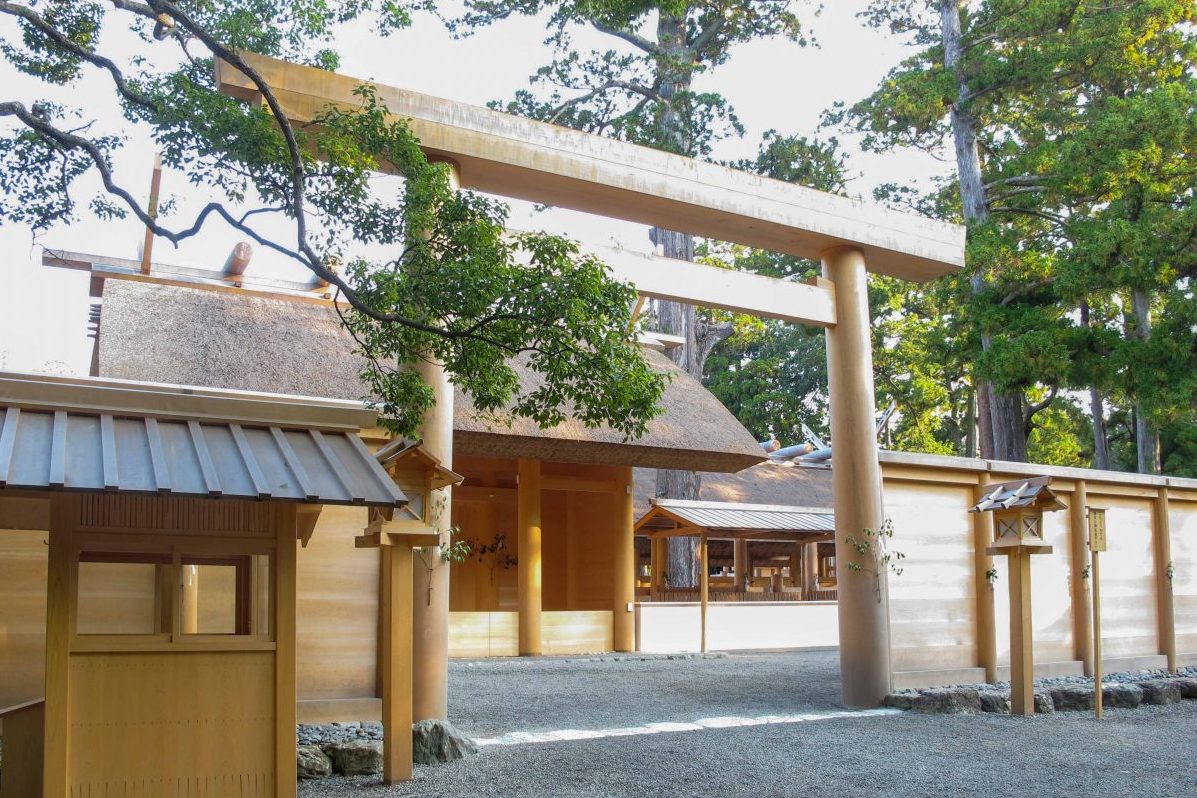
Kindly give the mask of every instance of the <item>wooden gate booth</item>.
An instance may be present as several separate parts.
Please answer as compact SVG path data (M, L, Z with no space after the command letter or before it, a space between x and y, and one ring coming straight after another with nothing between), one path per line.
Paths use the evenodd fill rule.
M0 797L14 798L114 795L239 797L295 796L296 545L308 537L323 504L349 504L395 509L407 500L357 436L376 417L359 404L97 380L73 380L0 374L0 529L47 529L48 555L45 698L3 712L5 759Z

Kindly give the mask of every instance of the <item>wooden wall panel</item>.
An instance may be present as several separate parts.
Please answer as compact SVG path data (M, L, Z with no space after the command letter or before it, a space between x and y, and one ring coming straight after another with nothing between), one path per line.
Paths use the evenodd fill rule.
M516 612L481 612L451 611L449 625L449 657L476 658L518 655L518 621Z
M365 508L328 506L323 510L308 547L298 549L297 574L298 593L297 620L297 686L299 699L375 697L376 693L376 650L378 630L378 599L379 555L377 549L356 549L353 538L366 526L367 514Z
M1197 660L1197 502L1183 502L1174 500L1170 502L1171 541L1175 622L1177 651L1190 656L1183 658L1189 661Z
M1150 498L1137 499L1095 495L1090 491L1090 507L1107 507L1108 551L1100 556L1101 581L1103 659L1152 655L1158 654L1157 612Z
M44 696L47 564L48 559L47 532L0 530L0 709Z
M561 655L609 652L613 650L613 624L612 611L547 611L542 614L542 639L543 653L547 655Z
M143 795L224 798L274 795L274 652L74 654L71 658L70 714L72 733L69 769L70 795L82 798L99 795Z
M900 566L904 573L888 577L890 602L892 666L895 671L959 668L976 664L972 521L967 512L972 503L972 486L888 481L885 485L885 513L893 522L895 534L890 547L906 555Z

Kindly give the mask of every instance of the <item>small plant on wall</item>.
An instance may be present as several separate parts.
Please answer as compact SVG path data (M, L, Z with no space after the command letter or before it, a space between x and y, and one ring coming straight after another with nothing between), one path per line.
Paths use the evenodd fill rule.
M850 536L846 538L846 543L854 549L859 556L866 559L875 548L879 553L877 559L881 569L863 566L858 562L849 562L846 566L848 570L855 572L870 572L876 575L876 596L879 603L882 597L881 574L885 570L899 577L903 571L899 563L905 559L905 554L899 551L890 550L888 545L895 533L892 521L888 516L877 529L864 528L860 538Z
M490 584L494 584L496 571L500 569L506 570L518 566L518 558L507 550L507 536L503 533L497 533L489 543L483 543L473 540L468 541L469 551L477 558L478 562L488 569L490 576Z

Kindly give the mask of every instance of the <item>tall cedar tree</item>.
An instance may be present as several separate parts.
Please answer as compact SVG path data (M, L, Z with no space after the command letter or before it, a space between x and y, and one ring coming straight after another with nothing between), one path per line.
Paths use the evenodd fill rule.
M1193 330L1176 323L1190 299L1194 252L1193 159L1193 1L1169 0L1099 4L1060 0L988 0L981 2L908 0L873 4L865 15L871 23L908 37L919 51L892 71L871 97L830 117L865 133L865 145L880 150L909 145L934 151L953 146L958 180L933 204L969 223L970 301L964 306L977 341L975 378L982 404L982 453L1001 458L1023 460L1039 414L1065 389L1089 391L1097 465L1106 465L1105 396L1133 404L1139 470L1155 470L1156 426L1192 423ZM1171 341L1152 333L1152 312L1170 321Z
M494 104L512 113L617 138L691 157L706 158L717 140L743 132L727 97L695 88L696 79L727 62L737 44L775 36L807 44L791 0L517 0L513 2L466 0L466 14L449 24L462 33L518 15L548 14L552 59L531 78L531 89L517 91L512 101ZM732 324L699 314L693 306L660 301L656 305L657 324L663 332L684 336L685 344L673 355L687 373L701 380L706 357L715 345L732 334ZM668 581L676 587L697 584L696 544L691 538L670 539ZM657 495L691 500L699 496L699 477L695 472L659 471ZM694 260L695 238L683 232L654 229L652 238L667 258ZM614 45L606 51L577 49L574 36L583 28L610 37Z
M632 287L611 280L604 266L558 236L504 234L505 205L450 187L444 165L428 164L408 126L389 117L372 92L362 90L358 109L324 111L317 126L291 126L269 87L237 54L244 49L333 70L338 64L332 41L339 24L366 17L381 36L410 22L394 2L302 0L226 0L219 2L32 0L0 3L0 50L8 66L34 78L39 96L11 96L0 101L0 221L23 223L38 232L66 225L83 214L135 218L175 244L222 222L332 284L348 306L343 317L367 358L362 376L396 433L413 435L433 395L411 367L420 357L436 358L482 411L509 411L551 426L570 414L590 425L608 424L630 436L641 435L658 410L665 379L650 369L629 335ZM121 149L149 137L161 149L164 165L219 196L191 219L151 218L128 183L131 176L116 168ZM265 99L262 105L243 104L219 93L214 80L215 58L222 58L250 77ZM371 184L382 163L404 174L401 188L377 190ZM511 361L517 357L543 378L522 386ZM105 82L108 93L72 90L86 74ZM360 256L363 245L383 256Z

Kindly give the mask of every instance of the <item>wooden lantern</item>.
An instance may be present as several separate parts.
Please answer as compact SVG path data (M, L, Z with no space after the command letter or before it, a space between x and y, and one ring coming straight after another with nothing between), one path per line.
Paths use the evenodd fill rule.
M1034 715L1034 679L1031 600L1031 584L1030 555L1050 553L1053 548L1045 543L1043 535L1043 512L1066 509L1050 488L1051 477L1045 476L987 486L982 489L982 498L969 512L993 512L995 538L986 553L1008 557L1010 614L1011 668L1011 710L1013 714Z

